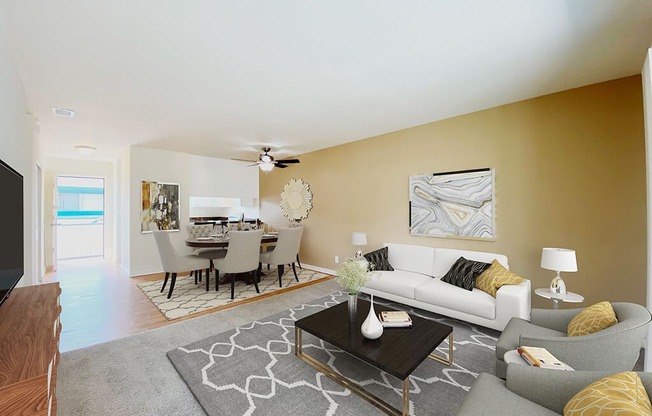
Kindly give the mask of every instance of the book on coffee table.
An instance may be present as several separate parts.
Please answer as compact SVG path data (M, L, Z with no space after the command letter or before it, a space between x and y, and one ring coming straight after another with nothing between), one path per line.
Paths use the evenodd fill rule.
M381 311L378 315L380 321L383 327L391 328L394 327L398 328L403 327L412 327L412 321L410 317L406 312L402 311Z

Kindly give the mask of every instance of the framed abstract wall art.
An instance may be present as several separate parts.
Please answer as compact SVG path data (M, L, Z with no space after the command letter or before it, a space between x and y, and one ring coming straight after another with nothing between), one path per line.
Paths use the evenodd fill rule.
M141 233L147 233L156 230L179 231L180 227L179 214L179 184L154 182L152 181L142 181L141 190L141 202L142 206L141 217Z
M409 177L410 195L410 231L411 235L454 238L495 240L495 192L494 183L495 173L493 168L484 168L464 171L448 172L413 176Z

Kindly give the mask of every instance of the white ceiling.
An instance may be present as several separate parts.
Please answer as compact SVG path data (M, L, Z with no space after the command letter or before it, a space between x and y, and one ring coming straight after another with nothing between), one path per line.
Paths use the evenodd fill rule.
M0 0L0 13L18 71L24 83L31 112L37 117L45 150L49 155L69 155L75 144L93 144L104 157L116 155L127 145L139 145L219 157L256 157L260 146L270 144L276 157L294 155L566 89L640 73L647 48L652 44L652 0L409 0L339 0L317 1L295 0L109 0ZM76 110L76 117L70 120L51 115L51 106Z

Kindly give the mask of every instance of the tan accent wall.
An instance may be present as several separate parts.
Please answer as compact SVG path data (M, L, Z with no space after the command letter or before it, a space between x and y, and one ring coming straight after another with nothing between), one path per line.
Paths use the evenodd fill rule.
M508 255L511 270L532 280L533 288L548 286L555 273L540 268L541 247L560 247L576 249L579 272L562 274L570 290L586 296L585 306L601 300L646 302L646 200L644 130L641 77L632 76L473 113L302 155L301 164L260 175L261 220L278 227L287 223L278 207L283 186L290 178L300 178L309 183L314 194L314 207L306 221L301 253L301 262L335 270L334 256L348 257L356 251L350 242L352 231L365 231L369 237L364 253L380 247L384 241L495 252ZM492 242L410 236L408 226L408 179L411 175L471 169L495 167L497 239ZM533 307L551 307L550 301L532 295Z

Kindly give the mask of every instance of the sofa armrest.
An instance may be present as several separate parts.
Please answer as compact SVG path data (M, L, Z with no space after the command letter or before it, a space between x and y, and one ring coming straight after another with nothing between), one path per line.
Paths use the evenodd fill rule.
M509 364L507 370L506 385L507 389L526 399L562 415L564 406L572 397L589 384L613 373L608 371L572 371L550 370L515 364Z
M555 330L566 333L567 331L567 327L570 322L582 309L532 309L530 322L535 325Z
M499 329L502 331L512 317L518 317L526 320L530 320L531 296L530 280L526 281L517 285L506 285L501 287L496 294L496 319Z

